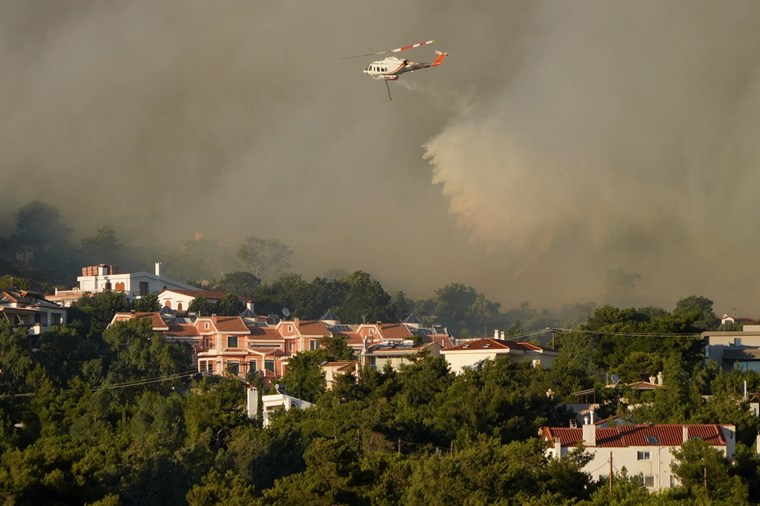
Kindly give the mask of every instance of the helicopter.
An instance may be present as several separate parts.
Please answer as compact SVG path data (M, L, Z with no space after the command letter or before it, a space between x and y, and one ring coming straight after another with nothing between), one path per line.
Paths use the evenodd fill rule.
M382 55L387 55L384 59L371 62L362 72L377 80L384 80L388 93L389 99L392 100L392 98L388 81L396 81L404 73L426 68L436 67L440 65L448 54L444 52L436 50L436 58L432 63L416 62L406 59L401 59L390 54L409 50L435 43L435 40L429 40L386 51L352 56L346 58L353 58Z

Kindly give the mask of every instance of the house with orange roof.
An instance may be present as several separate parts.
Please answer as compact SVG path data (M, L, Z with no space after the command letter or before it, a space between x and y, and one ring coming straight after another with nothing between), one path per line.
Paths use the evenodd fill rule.
M558 458L564 456L582 443L584 448L594 458L581 469L591 475L594 480L608 479L610 467L618 471L625 467L629 476L640 476L643 485L654 492L677 486L677 480L672 473L671 465L674 461L673 450L678 450L684 442L694 439L704 440L709 446L717 449L729 460L733 457L735 449L735 426L730 424L637 424L610 426L604 421L596 423L588 423L580 427L541 427L539 436L550 444L545 452L549 458Z
M559 353L528 342L518 342L492 338L486 338L466 342L462 344L441 350L441 354L445 357L450 366L452 372L459 374L466 369L476 367L486 360L495 360L501 357L507 358L515 362L529 362L535 367L551 368Z
M332 333L325 322L318 320L301 320L297 317L292 320L284 320L279 322L276 326L277 331L281 335L285 342L285 346L284 350L287 355L292 355L300 352L317 350L321 348L323 338L328 337L334 337Z

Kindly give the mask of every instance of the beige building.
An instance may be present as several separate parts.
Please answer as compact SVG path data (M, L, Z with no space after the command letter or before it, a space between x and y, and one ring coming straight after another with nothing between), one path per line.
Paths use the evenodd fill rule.
M729 459L733 457L735 446L735 426L716 424L666 424L620 425L611 428L602 422L598 424L590 423L577 428L543 427L540 432L541 438L547 441L550 445L546 452L548 457L557 458L566 455L582 442L585 450L594 457L583 469L595 480L607 479L611 468L618 474L624 466L629 476L640 476L643 485L652 490L662 490L676 486L677 482L671 471L671 464L674 460L673 451L679 449L684 442L693 439L701 439L720 451Z
M551 368L554 361L558 356L558 352L530 343L509 341L501 339L488 338L469 341L454 347L443 349L440 353L446 358L452 372L459 374L466 369L476 367L486 360L495 360L500 357L505 357L515 362L528 362L535 367Z

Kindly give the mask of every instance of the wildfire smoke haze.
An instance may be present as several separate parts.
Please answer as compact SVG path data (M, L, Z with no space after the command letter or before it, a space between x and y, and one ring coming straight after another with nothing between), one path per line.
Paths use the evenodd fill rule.
M605 274L617 268L640 274L636 303L671 305L678 297L701 293L724 307L752 312L758 291L751 254L760 238L753 230L760 202L753 194L758 185L760 5L755 2L486 2L443 4L430 1L388 2L377 8L341 1L313 5L300 2L199 1L9 1L0 6L1 120L0 234L12 232L14 211L34 198L53 203L81 236L107 222L116 226L125 241L186 241L196 231L234 243L251 234L281 239L295 250L294 268L309 277L335 267L368 270L388 284L420 297L453 280L467 283L507 306L529 300L540 306L603 299ZM365 78L362 60L340 60L341 56L384 49L431 38L450 55L443 66L404 76L408 87L395 86L391 103L381 83ZM433 50L419 48L413 59L429 62Z

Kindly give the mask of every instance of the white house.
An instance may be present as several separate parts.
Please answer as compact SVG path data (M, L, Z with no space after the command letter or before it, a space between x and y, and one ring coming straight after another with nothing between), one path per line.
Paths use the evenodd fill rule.
M163 307L166 307L179 312L187 311L188 308L193 300L200 295L204 296L210 303L217 303L226 296L226 292L220 291L199 290L198 288L188 289L167 288L162 290L158 293L159 304Z
M262 412L262 423L265 428L270 424L270 415L281 407L284 411L288 411L292 408L301 409L308 409L314 405L311 403L291 396L281 392L276 394L261 396ZM247 413L250 418L255 418L258 414L259 395L257 387L249 387L247 391ZM279 384L275 386L279 391Z
M124 292L130 300L152 294L157 294L163 290L171 288L172 289L199 291L197 287L161 276L161 263L156 262L154 274L142 271L133 273L119 273L115 266L104 264L96 266L90 266L82 268L82 275L77 278L79 285L78 290L81 294L90 293L100 293L106 291ZM60 295L66 295L62 291Z
M501 339L487 338L467 342L450 348L443 349L439 352L446 358L452 372L459 374L468 368L476 367L486 360L495 360L499 357L506 357L515 362L529 362L535 367L551 368L559 353L531 343L509 341Z
M670 465L675 460L672 451L679 449L684 442L693 439L701 439L720 451L729 459L733 457L735 446L735 426L719 424L658 424L605 426L601 424L589 423L578 428L542 427L540 431L541 438L549 442L551 446L546 451L548 457L553 458L565 456L582 442L585 450L594 457L582 470L589 473L593 480L606 479L609 475L611 466L616 473L625 466L629 476L641 476L642 483L650 490L663 490L677 485L677 481L672 473Z
M15 327L27 327L29 335L38 335L51 330L53 325L61 324L66 322L66 309L55 303L48 300L39 293L27 291L5 290L0 293L0 320L8 321Z

